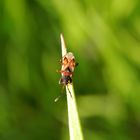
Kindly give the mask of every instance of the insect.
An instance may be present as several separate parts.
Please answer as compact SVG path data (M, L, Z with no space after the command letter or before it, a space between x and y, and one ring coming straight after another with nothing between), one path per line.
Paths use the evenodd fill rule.
M69 52L65 55L64 55L60 61L62 66L60 71L57 72L60 72L62 76L59 81L59 84L61 84L63 88L67 86L67 88L71 96L72 97L71 93L67 85L72 83L72 78L74 71L75 67L79 64L76 62L75 63L75 58L72 52ZM55 99L55 102L61 97L60 95L59 97Z
M75 62L75 58L72 52L69 52L65 55L64 55L60 61L62 65L61 71L60 71L63 75L63 71L65 76L65 70L68 69L69 71L69 75L72 75L72 72L73 74L75 67L79 64ZM68 74L67 71L66 74Z
M65 54L61 60L62 67L60 71L59 71L62 75L62 76L59 81L59 84L61 84L65 86L69 83L72 83L72 78L74 71L75 67L79 64L76 62L75 63L75 58L72 52L68 52L66 55Z

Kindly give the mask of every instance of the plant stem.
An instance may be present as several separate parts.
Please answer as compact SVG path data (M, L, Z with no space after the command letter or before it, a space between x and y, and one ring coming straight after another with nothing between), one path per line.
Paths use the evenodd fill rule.
M70 140L83 140L83 136L80 123L79 117L77 109L75 96L73 84L71 83L67 85L66 88L67 101L68 111L69 128L70 138ZM66 53L67 55L67 50L64 40L62 33L60 36L61 40L61 46L62 54L62 58Z

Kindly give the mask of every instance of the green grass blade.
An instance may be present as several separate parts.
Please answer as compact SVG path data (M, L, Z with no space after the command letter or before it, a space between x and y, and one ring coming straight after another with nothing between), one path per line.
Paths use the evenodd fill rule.
M69 126L70 140L83 140L83 134L82 134L80 122L77 109L75 97L73 85L71 84L69 84L66 89L67 99L68 112ZM69 91L68 89L69 87ZM70 90L70 94L69 92Z
M83 136L80 123L79 117L77 109L75 95L74 91L73 84L68 84L66 87L67 102L68 110L68 116L69 126L70 140L83 140ZM67 51L64 40L62 33L61 35L61 40L62 54L62 58L67 52Z

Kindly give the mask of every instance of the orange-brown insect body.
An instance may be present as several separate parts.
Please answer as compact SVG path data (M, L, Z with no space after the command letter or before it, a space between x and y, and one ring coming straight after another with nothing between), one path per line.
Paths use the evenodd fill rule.
M63 74L61 75L68 76L72 77L72 75L74 71L75 67L77 63L75 62L75 58L72 52L69 52L65 55L64 55L61 61L62 65L61 71L59 71Z
M72 78L74 71L74 70L78 63L75 62L75 58L72 52L68 52L67 54L62 57L61 62L62 66L60 71L57 72L59 72L63 75L62 76L59 81L59 85L60 83L63 87L68 85L68 84L72 83ZM59 97L55 99L55 102L59 101L57 100L62 96L59 96ZM71 93L68 87L69 92L71 96L72 97Z

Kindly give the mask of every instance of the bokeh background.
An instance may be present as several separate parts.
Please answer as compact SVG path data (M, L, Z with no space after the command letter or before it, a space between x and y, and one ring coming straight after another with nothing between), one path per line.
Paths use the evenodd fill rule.
M63 33L69 51L74 52L77 61L80 65L76 68L73 80L75 89L78 108L84 136L86 140L140 140L140 0L134 0L68 0L0 0L0 140L69 140L69 135L67 119L67 107L66 96L64 96L55 104L54 99L62 93L61 87L58 82L61 75L55 72L61 68L59 61L61 57L60 37L60 33ZM65 90L62 94L65 95Z

